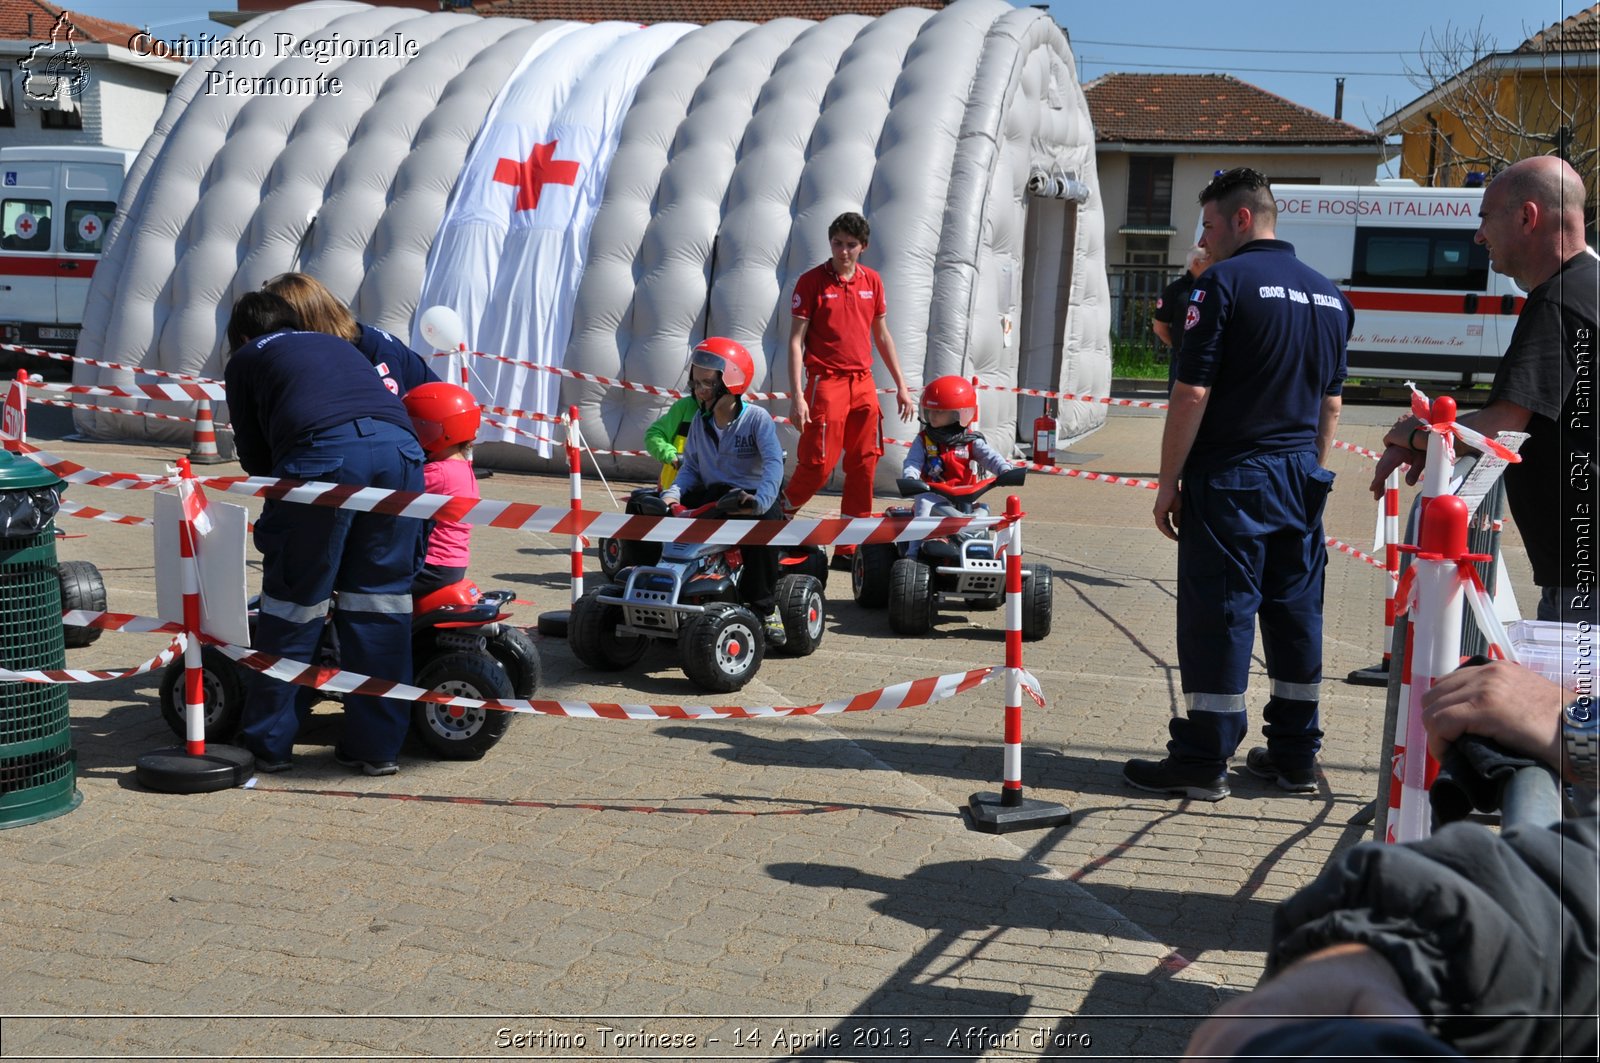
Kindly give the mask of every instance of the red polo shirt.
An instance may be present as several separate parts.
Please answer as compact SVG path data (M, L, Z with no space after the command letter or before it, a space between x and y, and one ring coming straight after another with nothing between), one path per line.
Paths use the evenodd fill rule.
M841 280L830 260L804 273L795 284L791 316L809 321L805 335L803 363L808 369L830 371L870 371L872 356L872 324L887 313L881 279L874 270L859 264L849 281Z

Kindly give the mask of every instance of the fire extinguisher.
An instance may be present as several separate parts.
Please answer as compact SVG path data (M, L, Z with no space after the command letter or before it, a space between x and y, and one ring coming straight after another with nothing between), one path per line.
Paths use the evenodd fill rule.
M1055 447L1057 426L1054 401L1046 401L1043 413L1033 422L1033 463L1052 467L1055 463L1053 451Z

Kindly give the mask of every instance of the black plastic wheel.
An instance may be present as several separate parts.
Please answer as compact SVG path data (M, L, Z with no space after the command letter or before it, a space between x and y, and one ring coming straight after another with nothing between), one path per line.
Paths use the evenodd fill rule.
M604 593L610 596L620 595L623 590L613 584L582 595L572 606L568 631L568 644L577 658L591 667L605 671L617 671L637 663L647 650L650 640L645 636L619 635L616 629L623 620L623 611L620 606L598 602L598 595Z
M67 561L60 563L58 570L63 610L105 611L107 605L106 589L99 569L90 561ZM76 648L87 646L99 639L103 632L99 627L65 626L64 631L65 647Z
M897 633L911 635L925 634L932 626L934 604L930 570L918 561L910 558L900 558L892 566L888 599L888 614L891 628Z
M1032 564L1027 566L1027 578L1023 581L1021 619L1021 634L1024 641L1038 641L1047 637L1052 629L1053 593L1053 570L1047 564Z
M785 643L775 650L785 656L802 657L811 655L819 646L825 631L826 609L822 586L814 577L807 575L785 575L779 579L775 589L775 600L784 625Z
M739 690L755 676L763 659L765 645L761 623L751 611L741 606L721 604L707 606L707 612L693 618L680 634L679 645L682 667L687 677L699 687L710 692L725 693Z
M510 724L513 713L503 710L484 708L470 708L418 701L412 707L412 731L422 743L441 758L452 760L478 760L500 740ZM507 700L515 697L510 678L496 660L471 652L453 652L426 661L418 671L414 685L440 693L469 698Z
M596 546L601 570L608 579L614 579L625 568L640 565L652 565L658 563L661 555L661 544L657 542L623 540L608 537L600 540Z
M207 741L227 742L233 737L241 722L245 694L243 677L237 664L213 647L202 647L202 683L204 711L204 734ZM162 715L171 730L182 740L187 737L184 679L184 662L181 657L168 665L163 672L159 690L159 703Z
M531 698L542 682L542 663L536 646L523 630L509 625L501 625L499 631L487 640L487 648L496 660L505 669L516 697L523 699Z
M897 548L892 544L875 543L862 545L856 552L852 564L852 594L857 604L865 608L882 608L887 604L892 569L898 557Z

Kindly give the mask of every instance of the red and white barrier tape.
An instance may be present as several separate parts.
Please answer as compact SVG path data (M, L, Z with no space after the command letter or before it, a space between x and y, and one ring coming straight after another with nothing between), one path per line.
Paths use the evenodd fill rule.
M178 477L128 473L107 473L93 470L63 457L46 452L32 444L18 440L9 444L16 448L14 452L45 468L67 482L99 487L139 490L157 490L170 489L176 486Z
M1156 481L1054 466L1045 466L1032 463L1021 463L1029 472L1060 476L1071 477L1123 486L1142 488L1155 490L1160 486Z
M1333 447L1346 450L1370 458L1368 459L1377 460L1381 459L1381 454L1370 449L1335 439L1332 443Z
M115 671L72 669L27 670L14 671L0 667L0 681L23 682L47 684L88 684L126 678L148 673L162 668L182 654L187 644L187 636L179 632L165 651L133 668Z
M147 633L152 632L178 634L183 632L182 624L134 614L81 610L70 610L63 613L63 623L68 626L88 627L106 631L116 631L132 633Z
M7 350L53 360L85 365L174 380L205 383L221 383L213 379L193 374L138 367L116 362L104 361L62 352L50 351L9 344L0 344L0 350Z
M822 703L791 707L758 706L658 705L577 702L540 699L481 700L440 694L407 684L378 679L350 671L326 669L227 644L216 643L218 650L243 666L287 682L316 689L502 711L573 718L647 720L708 720L788 717L917 707L932 704L976 688L1004 669L994 666L909 681Z
M132 526L154 527L154 521L148 518L116 513L63 500L59 510L60 515L89 519Z
M121 386L99 385L77 385L50 383L34 383L29 386L39 390L68 394L130 398L148 398L178 401L191 401L201 398L226 400L224 385L217 381L189 380L166 384L137 384Z
M158 413L145 410L103 406L93 404L51 399L33 399L30 404L63 408L77 409L123 415L145 417L153 419L189 423L193 423L194 418L180 415Z
M1387 572L1385 562L1361 551L1339 540L1330 536L1325 538L1326 545L1358 560L1365 562Z

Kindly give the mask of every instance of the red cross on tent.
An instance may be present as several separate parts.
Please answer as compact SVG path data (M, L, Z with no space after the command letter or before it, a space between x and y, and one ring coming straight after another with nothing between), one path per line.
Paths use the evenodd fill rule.
M553 140L547 144L536 144L525 163L506 158L499 159L493 177L494 182L516 186L517 194L514 209L518 211L537 209L544 185L549 184L574 185L580 164L573 160L554 160L554 154L558 141Z

